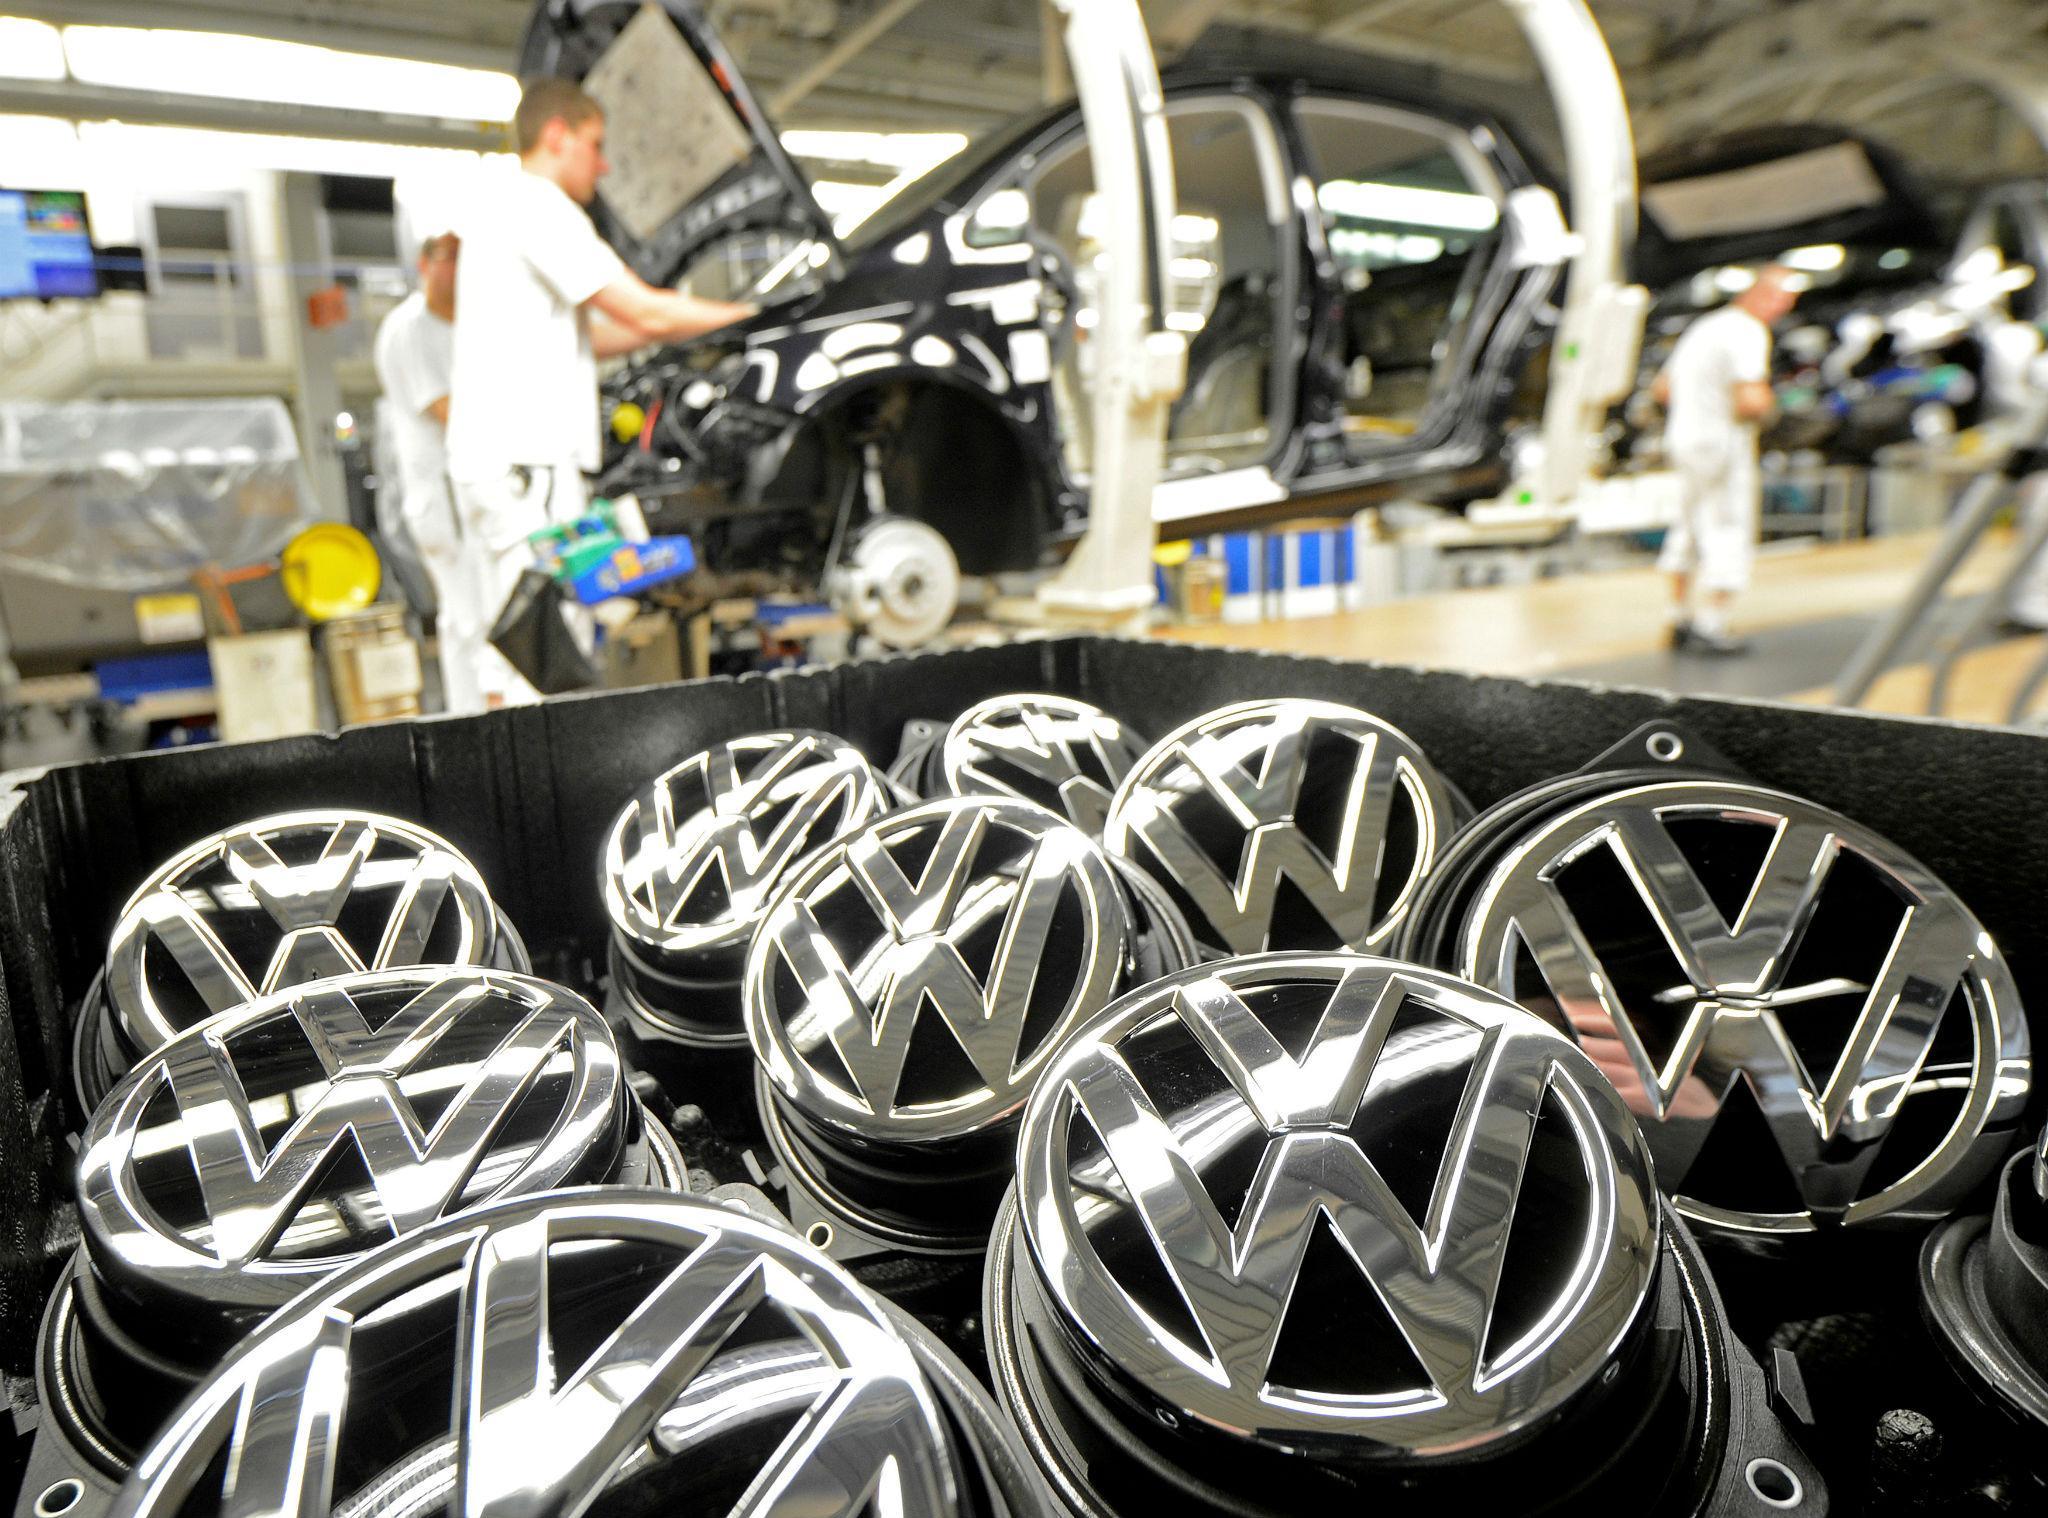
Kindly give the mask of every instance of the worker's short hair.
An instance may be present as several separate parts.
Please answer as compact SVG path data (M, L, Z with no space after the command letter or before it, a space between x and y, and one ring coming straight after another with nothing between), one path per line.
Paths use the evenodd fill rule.
M451 255L459 250L459 237L454 231L444 231L424 238L419 247L418 257L421 262L432 261L441 257Z
M525 86L513 122L517 151L522 155L529 153L538 145L544 129L550 121L559 119L572 129L603 115L602 106L576 82L562 78L542 78L530 81Z

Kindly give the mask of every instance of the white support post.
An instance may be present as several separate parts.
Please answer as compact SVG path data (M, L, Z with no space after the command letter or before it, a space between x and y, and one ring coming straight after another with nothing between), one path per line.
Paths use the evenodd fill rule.
M1627 104L1612 56L1585 0L1503 0L1527 34L1560 116L1567 159L1571 227L1576 245L1569 267L1561 318L1553 341L1540 464L1530 477L1517 481L1517 497L1547 508L1569 507L1578 499L1590 472L1590 440L1603 427L1607 410L1632 385L1648 302L1645 290L1623 282L1638 228L1636 164Z
M1039 589L1040 606L1049 622L1116 630L1141 629L1154 602L1152 493L1162 466L1169 407L1185 381L1186 339L1162 326L1175 194L1158 74L1136 0L1051 0L1064 21L1066 49L1084 120L1104 230L1097 323L1088 336L1094 365L1091 395L1094 446L1088 528L1059 573Z

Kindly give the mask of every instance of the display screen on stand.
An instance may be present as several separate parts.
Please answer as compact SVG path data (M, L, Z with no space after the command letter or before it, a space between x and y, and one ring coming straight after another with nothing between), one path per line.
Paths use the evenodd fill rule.
M101 291L82 193L70 191L0 190L0 299L97 298Z

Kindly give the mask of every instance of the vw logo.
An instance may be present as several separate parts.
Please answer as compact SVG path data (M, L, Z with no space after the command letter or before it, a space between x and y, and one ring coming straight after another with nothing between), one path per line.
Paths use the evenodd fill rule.
M1575 1045L1510 1003L1444 975L1351 954L1270 954L1187 970L1125 997L1062 1047L1029 1101L1020 1135L1016 1256L1089 1366L1141 1394L1169 1428L1189 1419L1240 1439L1367 1460L1479 1451L1557 1411L1592 1384L1642 1325L1657 1264L1661 1223L1648 1155L1628 1110Z
M525 952L499 917L474 866L448 844L417 825L372 813L320 810L270 816L194 843L158 870L128 902L110 940L102 993L134 1052L155 1047L196 1022L289 986L338 975L422 964L489 965L525 971Z
M857 749L829 734L800 730L748 735L695 755L661 775L617 816L607 841L603 871L604 902L612 927L632 945L653 956L740 958L773 891L795 862L887 811L892 803L886 782Z
M123 1518L166 1518L173 1514L415 1515L443 1511L479 1518L574 1518L623 1481L676 1511L853 1518L871 1512L933 1518L982 1508L919 1357L888 1313L791 1234L710 1201L623 1191L581 1191L492 1205L457 1216L376 1252L272 1318L195 1394L135 1468L113 1510ZM787 1346L782 1395L772 1398L759 1385L762 1346Z
M1378 949L1389 942L1455 822L1453 794L1417 746L1397 729L1363 712L1325 702L1289 699L1250 702L1211 713L1167 735L1130 771L1115 794L1103 836L1110 851L1150 872L1174 894L1208 952L1217 957L1282 949Z
M938 760L945 788L954 795L1001 794L1034 801L1060 814L1091 835L1100 838L1114 790L1144 750L1118 721L1089 703L1052 695L1015 695L983 700L960 714L939 742Z
M962 1138L1014 1118L1059 1036L1109 1002L1126 960L1130 924L1109 861L1083 832L1033 804L1001 798L952 798L891 814L821 853L795 874L768 910L750 953L744 990L748 1034L766 1078L781 1097L811 1119L868 1139L914 1142Z
M2029 1035L2015 987L1999 950L1974 916L1925 868L1869 829L1800 799L1744 784L1702 780L1633 786L1586 802L1544 823L1502 857L1464 915L1455 938L1459 971L1568 1028L1646 1126L1662 1183L1687 1217L1712 1229L1754 1236L1806 1232L1819 1226L1940 1217L1995 1165L2031 1089Z
M590 1003L546 982L500 972L409 969L319 982L237 1009L188 1031L147 1056L97 1109L83 1139L79 1184L81 1220L90 1256L106 1283L131 1300L195 1302L241 1314L270 1309L355 1256L481 1200L610 1177L637 1117L611 1033Z

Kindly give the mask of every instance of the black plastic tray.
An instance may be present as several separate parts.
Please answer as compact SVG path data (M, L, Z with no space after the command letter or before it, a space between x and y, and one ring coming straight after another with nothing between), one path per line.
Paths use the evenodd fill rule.
M596 873L604 828L640 785L684 754L768 725L807 725L843 734L886 763L910 718L948 718L983 696L1034 689L1090 699L1149 736L1224 702L1274 695L1322 696L1362 706L1407 730L1478 805L1583 763L1647 720L1673 718L1759 779L1840 809L1892 836L1961 892L2006 949L2025 999L2048 1007L2039 949L2048 874L2048 741L2037 735L1949 723L1560 683L1484 678L1390 666L1115 639L1069 638L780 674L567 698L481 717L402 722L322 736L109 759L17 775L0 798L0 1186L0 1369L18 1406L27 1397L37 1323L48 1283L73 1238L63 1132L70 1011L90 980L122 902L158 862L201 834L272 811L311 805L357 805L419 820L466 850L534 950L537 966L587 984L604 939Z

